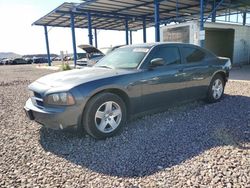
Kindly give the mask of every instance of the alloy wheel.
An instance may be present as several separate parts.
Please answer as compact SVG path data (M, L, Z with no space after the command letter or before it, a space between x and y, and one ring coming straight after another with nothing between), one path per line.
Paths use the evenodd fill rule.
M116 102L112 101L108 101L100 105L100 106L97 110L95 116L95 124L99 131L100 131L103 133L109 133L113 131L118 127L121 122L122 116L122 112L121 108Z
M216 79L213 84L212 89L212 94L214 98L215 99L217 100L218 99L222 96L223 90L223 84L221 80L220 79Z

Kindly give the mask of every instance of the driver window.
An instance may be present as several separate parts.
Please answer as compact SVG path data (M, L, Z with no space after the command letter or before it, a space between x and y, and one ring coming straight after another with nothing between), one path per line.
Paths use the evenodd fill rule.
M154 54L152 59L159 58L163 58L165 63L165 65L175 64L179 64L181 63L181 59L180 54L178 47L161 47L159 48L158 48L155 54Z

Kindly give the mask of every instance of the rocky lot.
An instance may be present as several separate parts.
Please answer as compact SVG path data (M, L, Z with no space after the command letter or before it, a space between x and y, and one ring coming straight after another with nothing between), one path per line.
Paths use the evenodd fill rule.
M41 69L37 69L30 65L22 66L0 66L0 187L229 187L250 187L250 82L244 82L230 81L226 87L225 96L221 102L214 104L206 104L200 101L172 108L165 112L139 118L129 122L120 135L101 141L95 140L88 136L80 137L73 133L53 131L43 128L38 124L27 119L23 111L24 104L28 97L27 85L37 78L53 71Z

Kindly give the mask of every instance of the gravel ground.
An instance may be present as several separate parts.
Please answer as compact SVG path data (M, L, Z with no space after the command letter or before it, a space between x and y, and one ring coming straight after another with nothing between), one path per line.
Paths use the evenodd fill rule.
M68 133L48 130L27 119L23 111L23 106L28 97L27 85L38 77L53 72L49 70L36 69L28 64L27 66L0 66L0 187L126 187L250 187L250 82L240 82L230 81L226 87L225 96L221 102L209 105L199 101L194 103L172 108L165 112L143 117L129 122L120 135L101 141L97 141L88 136L79 137L72 133Z

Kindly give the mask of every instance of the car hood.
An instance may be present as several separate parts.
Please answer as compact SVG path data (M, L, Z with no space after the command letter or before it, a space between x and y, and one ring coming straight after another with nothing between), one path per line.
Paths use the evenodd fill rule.
M120 75L128 74L138 71L136 70L132 70L112 69L106 68L90 67L86 67L82 69L80 69L67 71L50 74L42 77L37 80L31 84L29 85L29 89L39 92L44 92L50 89L55 89L64 91L72 88L78 85L86 83L92 81L96 80L110 77Z
M90 45L79 45L78 47L83 50L87 52L88 53L94 53L103 54L101 51L94 47Z

